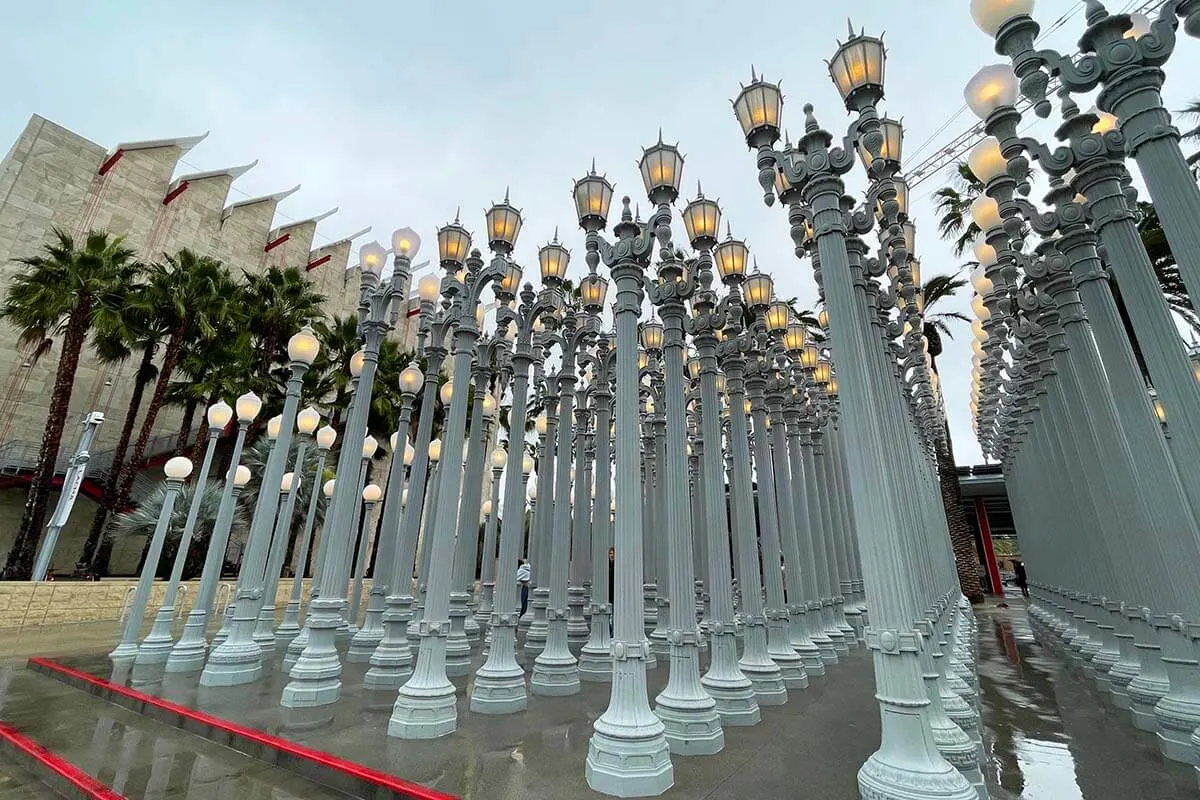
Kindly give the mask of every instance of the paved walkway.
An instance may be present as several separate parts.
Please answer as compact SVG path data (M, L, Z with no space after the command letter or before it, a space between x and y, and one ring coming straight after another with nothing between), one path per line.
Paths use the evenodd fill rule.
M460 680L460 730L453 736L430 742L401 741L385 735L394 692L374 695L361 689L362 666L346 665L344 699L322 716L287 717L277 704L284 677L274 668L260 685L224 691L199 690L195 678L140 672L133 676L134 687L462 797L495 800L595 800L582 777L591 724L607 703L608 685L584 684L581 694L565 698L530 698L529 710L522 715L488 718L466 709L467 679ZM1010 608L980 608L980 664L988 758L984 769L994 800L1180 800L1200 797L1192 769L1161 759L1153 736L1136 731L1082 673L1066 665L1061 656L1034 641L1020 599L1009 599ZM24 669L0 647L0 713L0 717L59 750L64 756L133 797L196 798L241 797L337 797L337 793L124 710ZM857 767L876 746L879 734L871 660L859 649L783 707L766 708L759 727L726 729L726 751L712 757L674 758L676 785L663 796L669 800L802 797L824 800L855 800ZM78 655L79 650L95 650L91 635L56 640L49 631L42 637L56 652L78 651L64 660L108 678L110 665L104 655ZM48 796L22 773L0 761L0 799ZM666 664L650 673L651 697L666 683Z

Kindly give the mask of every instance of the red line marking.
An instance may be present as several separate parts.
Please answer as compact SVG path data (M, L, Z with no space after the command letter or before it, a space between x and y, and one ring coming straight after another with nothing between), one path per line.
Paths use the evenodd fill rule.
M124 796L114 791L100 782L95 778L74 765L58 756L42 745L20 733L8 724L0 722L0 738L38 762L43 766L68 781L92 800L125 800Z
M993 588L993 594L1003 597L1004 593L1003 587L990 530L990 525L983 497L976 497L974 503L977 522L980 530L982 547L986 566Z
M460 800L454 796L393 776L363 765L234 723L104 680L47 658L31 657L29 662L147 705L181 716L194 722L201 723L308 761L314 762L372 784L401 794L413 800Z
M112 169L123 156L125 151L121 149L119 149L103 163L98 170L98 174L102 176Z

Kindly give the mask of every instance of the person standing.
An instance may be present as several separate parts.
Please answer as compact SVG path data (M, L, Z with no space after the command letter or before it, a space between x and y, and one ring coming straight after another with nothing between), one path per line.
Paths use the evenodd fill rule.
M531 576L531 567L527 559L521 559L518 565L516 579L520 587L520 616L524 616L528 607L528 601Z
M1029 598L1026 570L1022 561L1018 560L1014 560L1013 565L1015 576L1015 580L1022 593L1023 597Z

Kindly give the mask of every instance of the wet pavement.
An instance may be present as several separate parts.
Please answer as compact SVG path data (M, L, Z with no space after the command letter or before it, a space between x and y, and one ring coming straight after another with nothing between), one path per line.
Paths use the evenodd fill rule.
M364 665L345 665L343 699L317 714L286 715L277 703L286 678L274 663L259 684L231 689L200 689L197 678L143 670L114 676L134 688L470 800L595 800L584 780L584 764L592 723L608 704L608 685L584 683L578 696L554 698L531 696L526 713L490 718L467 711L468 678L459 679L459 731L435 741L402 741L386 735L394 692L372 693L361 687ZM994 800L1173 800L1200 797L1192 768L1162 760L1154 736L1137 731L1082 672L1067 664L1058 652L1034 640L1020 599L1009 599L1010 608L978 608L980 638L979 673L983 695L987 758L984 770ZM127 796L178 799L344 797L333 790L126 710L12 663L0 667L0 717ZM879 723L870 657L860 648L803 691L793 691L788 705L763 709L763 722L754 728L726 728L726 750L712 757L674 757L675 786L662 797L677 800L802 797L836 800L857 799L856 771L878 744ZM0 799L52 797L19 769L0 761ZM114 677L104 654L76 655L58 660L107 679ZM668 670L663 659L649 675L651 698L664 686Z
M0 800L54 800L61 797L56 792L40 782L38 778L13 761L7 755L0 754Z
M988 760L984 770L995 800L1194 800L1200 795L1195 773L1192 767L1166 760L1160 755L1156 736L1134 729L1127 711L1117 709L1091 679L1050 644L1036 641L1020 597L1006 600L1010 607L976 610L979 623L978 670L984 705L985 738Z

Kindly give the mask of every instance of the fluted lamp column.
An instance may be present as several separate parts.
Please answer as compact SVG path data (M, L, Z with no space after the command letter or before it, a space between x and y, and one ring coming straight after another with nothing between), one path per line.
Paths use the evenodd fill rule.
M337 439L337 431L327 424L316 432L318 456L312 476L313 486L310 495L294 569L291 593L285 608L283 620L275 632L276 637L285 640L290 644L291 639L300 633L300 607L305 574L308 569L309 555L318 503L321 495L317 488L321 481L328 455Z

